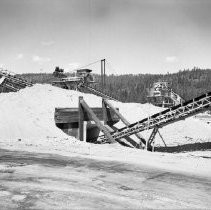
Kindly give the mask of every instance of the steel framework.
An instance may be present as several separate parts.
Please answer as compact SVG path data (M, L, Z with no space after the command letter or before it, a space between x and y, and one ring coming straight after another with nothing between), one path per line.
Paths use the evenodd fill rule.
M196 114L203 111L211 106L211 92L202 95L198 97L173 107L165 110L135 123L128 125L130 126L124 127L112 133L111 132L112 136L116 141L116 139L120 139L145 130L155 128L155 127L160 128L167 125L186 118ZM105 136L100 136L98 140L98 141L103 142L107 140Z
M0 70L0 76L2 80L0 86L4 88L4 87L10 90L11 91L15 91L15 92L23 88L32 86L33 84L29 82L22 78L18 77L14 74L11 72L7 70Z

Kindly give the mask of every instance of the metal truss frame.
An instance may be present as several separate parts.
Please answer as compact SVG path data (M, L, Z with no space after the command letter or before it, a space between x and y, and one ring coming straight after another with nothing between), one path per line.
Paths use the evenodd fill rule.
M34 84L30 83L23 79L18 77L13 73L7 70L0 70L0 76L5 78L4 82L0 85L3 87L5 87L13 91L18 91L20 89L28 86L29 87L33 85Z
M151 116L135 123L123 128L116 131L116 132L112 133L112 137L115 139L119 139L145 130L154 128L155 127L160 128L167 125L186 118L196 114L203 111L211 106L211 92L209 92L205 94L191 100L178 105ZM106 139L105 136L101 136L99 140L103 142L107 140Z

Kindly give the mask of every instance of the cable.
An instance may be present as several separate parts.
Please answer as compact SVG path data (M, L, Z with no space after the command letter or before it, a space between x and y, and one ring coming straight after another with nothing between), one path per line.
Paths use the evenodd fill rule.
M76 68L69 71L66 71L69 73L77 71L79 69L80 69L90 66L99 62L101 62L102 59L98 59L100 60L97 60L93 62L87 64L83 66L80 66ZM112 72L110 73L114 74L118 74L117 73L115 69L111 63L107 61L109 60L105 59L105 63L107 64L107 68L111 70Z
M79 69L84 68L88 66L92 65L101 61L102 60L98 60L96 61L83 66L79 66L79 67L72 70L73 71L75 71Z

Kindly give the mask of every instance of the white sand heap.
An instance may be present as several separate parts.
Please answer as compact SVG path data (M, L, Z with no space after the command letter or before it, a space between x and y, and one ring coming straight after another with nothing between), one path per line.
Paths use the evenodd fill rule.
M18 92L12 93L6 93L0 94L0 140L15 140L22 139L35 140L58 137L63 138L68 136L55 126L54 117L54 113L55 107L78 107L78 96L83 94L75 91L71 91L62 89L48 85L41 85L37 84L32 87L23 89ZM93 106L99 101L101 105L101 99L95 96L86 94ZM92 102L96 101L96 103Z
M0 142L7 141L13 142L14 141L20 141L43 143L50 140L67 139L75 140L75 138L68 136L55 126L54 117L54 113L55 107L78 107L78 98L81 94L90 107L101 107L102 102L100 97L95 96L91 94L84 94L79 92L57 88L50 85L41 85L37 84L32 87L23 89L18 92L12 93L4 93L0 94ZM169 125L161 129L160 131L167 145L175 145L193 142L204 141L211 141L211 126L192 117L185 120ZM148 116L162 110L163 109L149 104L126 103L114 102L112 101L115 107L119 107L121 113L132 123ZM163 144L158 135L156 138L157 143L161 145ZM144 137L148 136L150 132L143 132ZM121 122L116 125L120 128L120 127L124 126Z

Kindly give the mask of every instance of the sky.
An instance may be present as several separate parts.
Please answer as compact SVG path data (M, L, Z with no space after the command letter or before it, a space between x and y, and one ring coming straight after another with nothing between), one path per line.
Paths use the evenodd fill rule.
M211 68L211 0L0 0L0 67L10 70L16 73L53 72L56 66L59 66L67 72L104 58L110 63L106 67L107 74L118 74L173 73L184 69L196 67L205 68ZM88 67L96 73L100 73L100 62Z

